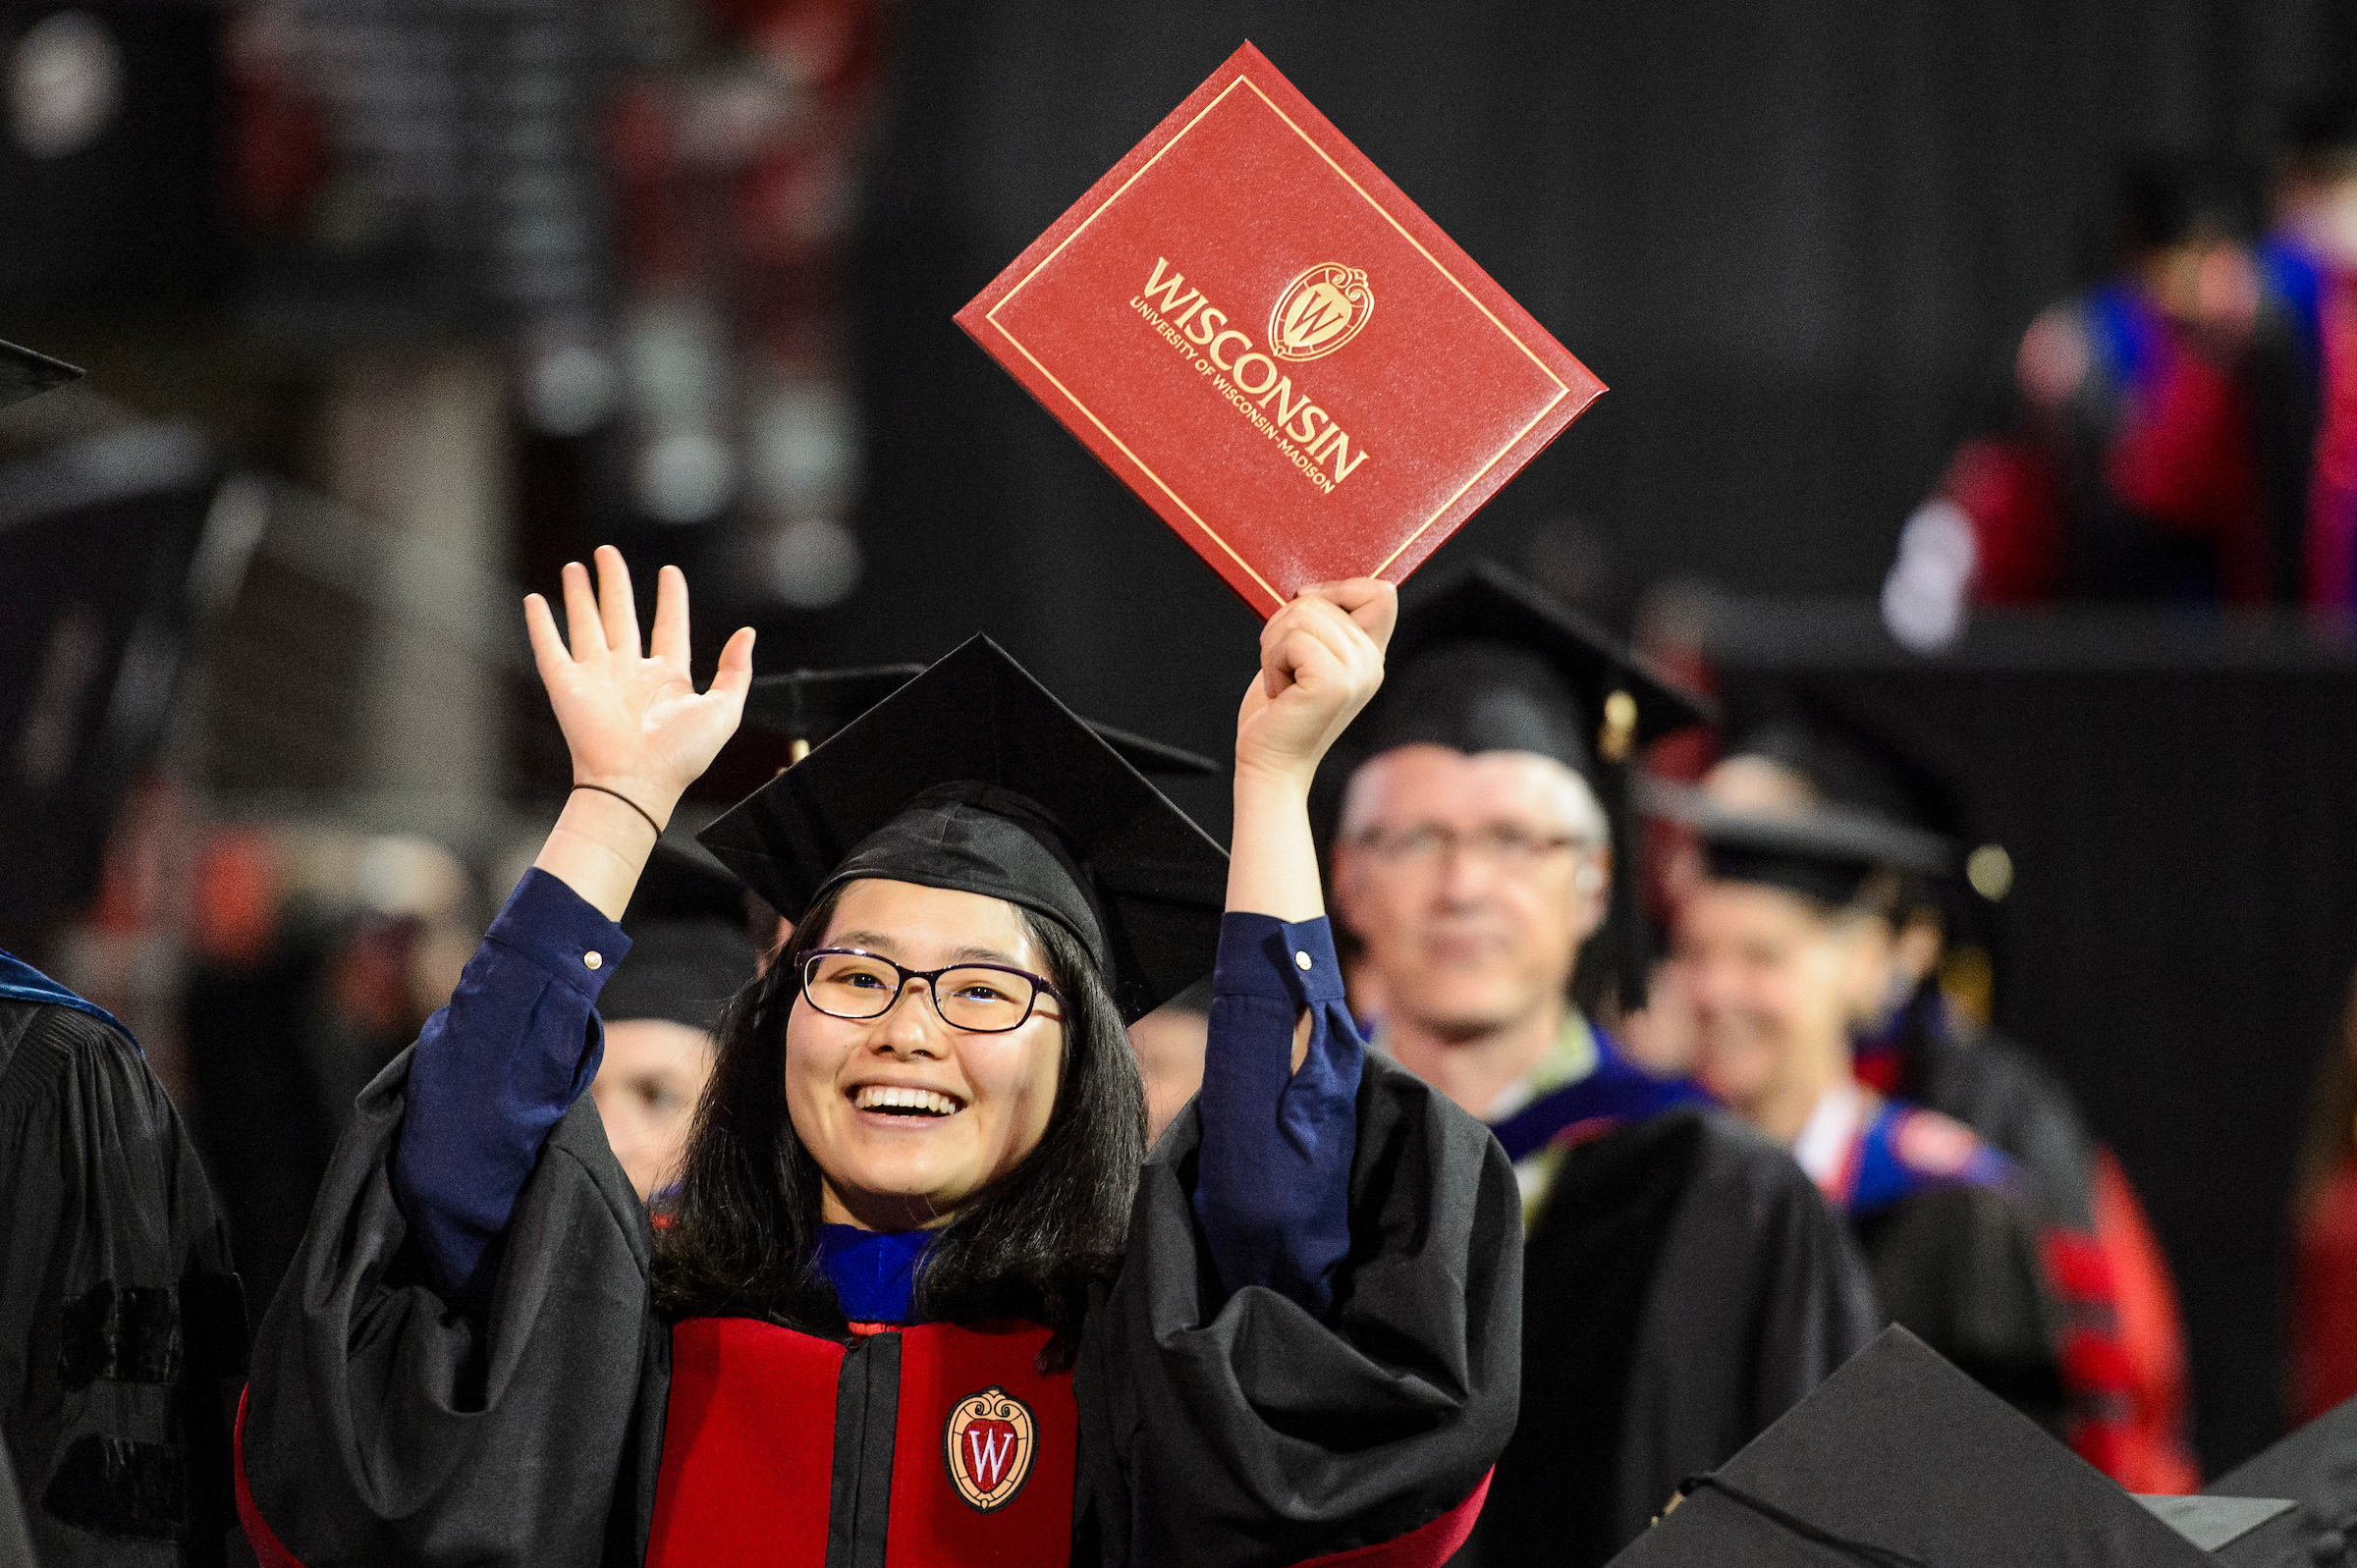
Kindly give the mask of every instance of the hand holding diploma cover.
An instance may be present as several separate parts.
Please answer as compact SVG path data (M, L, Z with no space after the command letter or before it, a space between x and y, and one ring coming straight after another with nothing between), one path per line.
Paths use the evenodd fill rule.
M1397 584L1600 395L1605 388L1246 43L961 311L957 320L1265 618L1310 583L1375 575Z

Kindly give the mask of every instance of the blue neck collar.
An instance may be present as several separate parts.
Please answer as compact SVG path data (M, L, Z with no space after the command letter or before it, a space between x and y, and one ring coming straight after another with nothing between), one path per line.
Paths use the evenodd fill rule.
M847 1320L856 1323L906 1323L910 1318L917 1266L933 1235L923 1230L891 1233L868 1231L850 1225L823 1224L815 1250L816 1265L834 1285Z
M0 948L0 999L63 1006L94 1016L132 1039L131 1032L108 1012L67 989L33 967Z

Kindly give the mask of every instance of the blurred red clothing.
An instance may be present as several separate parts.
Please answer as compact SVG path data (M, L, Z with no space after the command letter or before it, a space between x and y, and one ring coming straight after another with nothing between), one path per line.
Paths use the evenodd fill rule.
M2110 1266L2117 1322L2114 1342L2125 1357L2132 1394L2129 1412L2112 1455L2101 1467L2131 1491L2152 1494L2186 1494L2200 1489L2200 1470L2183 1439L2189 1405L2189 1379L2182 1324L2168 1267L2137 1196L2110 1149L2097 1150L2093 1195L2097 1240Z

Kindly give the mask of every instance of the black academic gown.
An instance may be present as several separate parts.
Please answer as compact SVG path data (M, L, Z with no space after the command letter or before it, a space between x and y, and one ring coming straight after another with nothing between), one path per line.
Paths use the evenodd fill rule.
M2027 1048L1995 1032L1981 1032L1966 1040L1941 1022L1935 1010L1946 1005L1935 986L1927 986L1909 1004L1898 1032L1893 1072L1887 1083L1861 1068L1860 1077L1899 1099L1949 1115L1977 1132L1987 1143L2020 1163L2034 1180L2049 1220L2082 1232L2092 1230L2096 1144L2075 1100L2058 1075Z
M1724 1463L1875 1337L1883 1323L1865 1266L1814 1185L1786 1153L1723 1111L1694 1108L1658 1112L1568 1150L1525 1253L1523 1417L1500 1468L1474 1542L1488 1567L1601 1564L1643 1533L1683 1480Z
M1512 1427L1518 1379L1519 1220L1512 1172L1484 1128L1396 1067L1369 1059L1360 1090L1351 1192L1352 1248L1324 1320L1258 1286L1224 1297L1212 1280L1187 1195L1200 1127L1191 1107L1166 1135L1142 1173L1124 1271L1087 1317L1070 1390L1077 1415L1070 1541L1076 1564L1274 1565L1412 1537L1477 1496ZM674 1381L675 1334L650 1304L651 1232L589 1104L577 1102L548 1141L507 1231L489 1309L477 1320L435 1295L391 1191L387 1161L403 1115L407 1055L366 1091L333 1163L304 1247L261 1327L241 1433L241 1475L264 1562L635 1565L647 1554ZM836 1406L859 1421L835 1427L825 1563L892 1562L885 1510L893 1440L867 1408L892 1357L852 1350Z
M23 1496L25 1525L42 1566L220 1564L233 1526L227 1397L243 1365L246 1323L225 1234L192 1147L171 1103L134 1043L106 1020L63 1005L0 999L0 1427Z
M1935 1185L1852 1217L1858 1240L1872 1266L1878 1294L1891 1321L1911 1330L1948 1361L2058 1437L2065 1435L2069 1411L2062 1360L2062 1307L2047 1284L2037 1246L2039 1221L2031 1205L2009 1194L1977 1185Z

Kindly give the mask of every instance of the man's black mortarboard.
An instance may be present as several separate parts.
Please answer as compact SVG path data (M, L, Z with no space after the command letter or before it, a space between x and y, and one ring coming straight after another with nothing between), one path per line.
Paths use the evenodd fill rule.
M1614 1560L1615 1568L1682 1568L1738 1563L1759 1568L2207 1568L2214 1561L2110 1480L1901 1328L1893 1326L1711 1476L1691 1485L1682 1502Z
M1225 898L1226 853L1120 754L986 637L975 636L850 724L706 829L698 838L720 860L790 920L797 920L818 894L856 877L899 880L1003 897L1063 925L1094 954L1126 1020L1133 1020L1190 984L1211 966Z
M2242 1536L2217 1548L2218 1559L2233 1568L2339 1568L2357 1561L2350 1544L2357 1534L2357 1398L2335 1407L2206 1487L2217 1498L2289 1498L2297 1507L2263 1521Z
M16 345L0 342L0 408L80 378L83 372L79 368Z
M634 891L621 923L632 946L602 990L598 1009L607 1022L659 1018L713 1033L729 1000L756 976L758 963L747 926L744 887L700 845L659 842Z
M1939 836L1864 812L1834 805L1787 813L1734 811L1720 805L1694 787L1649 780L1643 796L1646 812L1689 828L1701 842L1713 879L1778 887L1833 907L1850 903L1876 870L1890 870L1929 877L1945 875L1953 858L1951 843Z
M194 441L172 434L137 432L109 439L103 450L74 449L18 465L0 476L0 590L8 604L0 620L0 946L37 954L48 928L93 893L115 808L161 735L185 650L192 608L188 586L212 498L211 469Z
M1643 927L1641 835L1627 799L1627 778L1636 750L1669 733L1715 719L1713 704L1675 682L1615 636L1492 562L1481 559L1459 573L1411 589L1388 651L1386 685L1339 750L1346 767L1402 744L1432 743L1463 752L1525 751L1555 758L1593 784L1610 818L1615 861L1610 923L1617 949L1619 999L1625 1007L1642 1004L1649 954Z
M747 723L789 737L794 761L924 672L924 665L905 663L832 670L799 670L755 678L743 712ZM1211 776L1221 771L1217 763L1198 754L1111 726L1084 720L1085 724L1142 774Z

